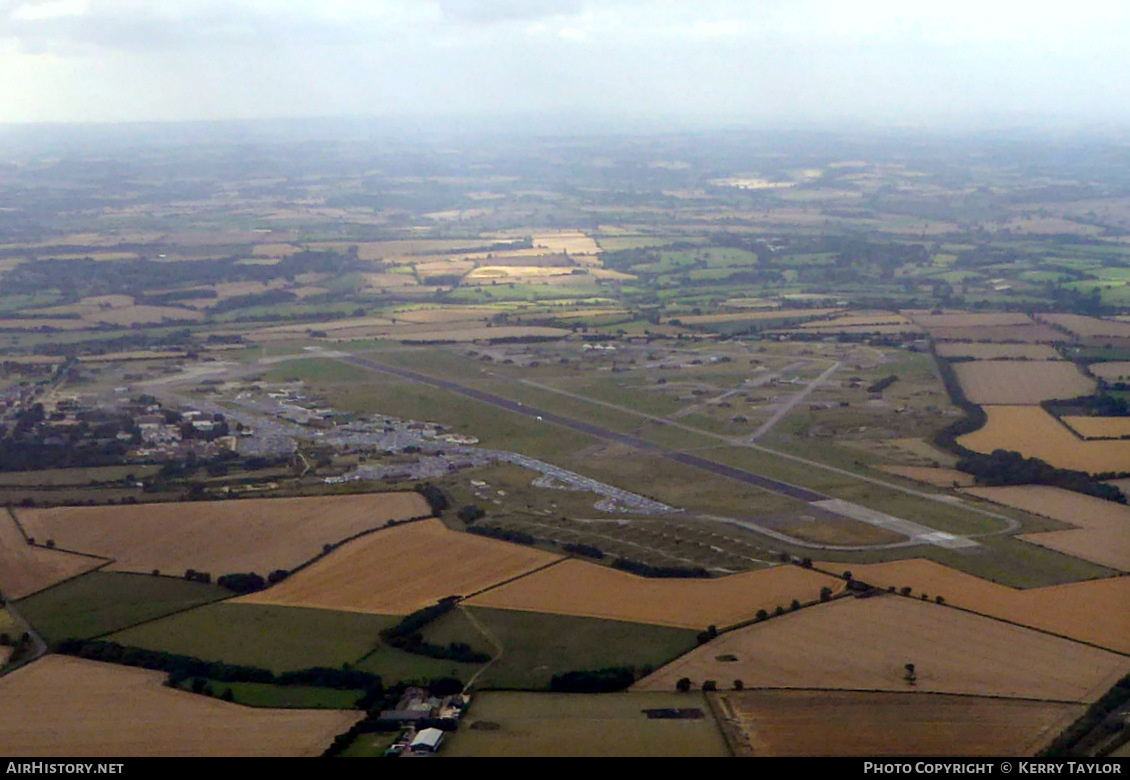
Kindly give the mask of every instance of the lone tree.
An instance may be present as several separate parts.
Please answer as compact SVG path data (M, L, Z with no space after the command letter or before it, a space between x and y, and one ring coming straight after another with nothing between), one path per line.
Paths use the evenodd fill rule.
M684 677L677 680L676 687L677 691L682 692L689 692L691 688L691 681L688 677Z
M733 690L740 691L744 689L744 684L741 679L737 679L733 681Z
M820 595L820 602L826 602L830 600L832 592L830 587L826 586L821 588Z
M697 640L700 645L710 641L716 637L718 633L716 626L712 624L704 631L698 633Z
M711 692L717 690L717 684L715 680L705 680L702 686L702 690L705 692Z

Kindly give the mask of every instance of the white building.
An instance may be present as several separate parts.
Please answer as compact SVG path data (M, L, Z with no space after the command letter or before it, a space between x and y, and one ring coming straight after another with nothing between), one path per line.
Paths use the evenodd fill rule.
M427 728L419 732L409 745L410 749L414 752L428 752L433 753L437 752L443 740L445 735L443 731L437 728Z

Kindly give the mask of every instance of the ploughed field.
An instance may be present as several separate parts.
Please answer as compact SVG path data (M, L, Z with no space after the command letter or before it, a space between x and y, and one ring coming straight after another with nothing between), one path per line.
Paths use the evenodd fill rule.
M1074 364L1064 361L979 360L953 364L953 368L969 401L976 404L1016 405L1037 404L1045 400L1073 398L1091 394L1095 388L1095 382L1081 374Z
M88 756L111 757L163 756L318 756L335 738L363 716L360 711L292 710L250 708L165 687L164 673L51 654L0 679L0 698L6 703L0 711L0 753L49 757Z
M763 690L719 693L714 696L725 727L735 735L740 756L891 756L1032 756L1084 712L1085 705L938 694L822 691Z

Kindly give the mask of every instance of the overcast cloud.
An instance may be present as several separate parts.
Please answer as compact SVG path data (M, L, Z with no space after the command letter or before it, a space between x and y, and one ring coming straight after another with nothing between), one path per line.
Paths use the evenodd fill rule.
M943 5L874 0L828 2L822 0L348 0L0 0L0 121L111 121L325 116L510 117L528 114L667 120L688 124L863 120L883 124L970 120L987 116L1104 122L1130 119L1125 73L1130 69L1130 4L1119 2L1006 2L954 0Z

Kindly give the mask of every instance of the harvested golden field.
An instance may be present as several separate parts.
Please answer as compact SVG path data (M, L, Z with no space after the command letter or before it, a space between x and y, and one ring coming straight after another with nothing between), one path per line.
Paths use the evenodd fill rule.
M386 523L431 514L428 504L415 492L276 499L245 499L224 501L92 507L66 507L19 510L19 518L28 534L38 539L53 539L61 547L114 559L107 570L180 574L190 568L213 573L255 572L265 576L275 569L291 569L321 554L324 544L333 544Z
M430 519L393 528L363 537L343 546L316 563L268 590L241 598L237 602L314 607L381 614L406 614L433 604L442 598L453 595L465 596L559 560L559 556L531 548L449 530L439 520Z
M221 282L201 288L207 290L214 290L217 297L210 299L213 303L235 297L259 294L268 291L282 289L287 286L285 281L281 279L276 279L268 282L251 281L233 282Z
M80 317L88 319L99 312L129 308L134 305L133 297L125 295L107 295L83 298L76 303L29 310L23 313L39 316Z
M601 307L595 308L580 308L564 311L558 311L556 307L546 309L544 313L552 316L553 320L565 320L594 318L600 316L627 316L628 312L624 309L618 308L605 308Z
M974 485L975 481L972 475L952 469L941 468L906 466L878 466L879 470L927 484L939 487L968 487Z
M446 306L444 307L395 310L391 316L399 323L404 322L420 324L450 323L472 321L486 321L495 314L496 310L485 307L465 306Z
M589 269L589 274L593 277L598 279L627 280L638 278L633 274L602 268L593 267Z
M1130 381L1130 362L1117 361L1111 362L1092 363L1088 366L1088 370L1096 376L1111 382L1126 381Z
M1065 416L1060 419L1077 433L1087 439L1115 439L1130 435L1130 418L1125 417Z
M1038 320L1064 329L1080 337L1103 337L1130 338L1130 323L1121 322L1073 314L1038 314Z
M362 317L327 322L307 323L299 323L268 327L253 331L247 335L254 339L263 339L274 336L281 336L290 337L296 335L304 335L310 330L329 332L344 331L367 328L388 328L392 324L389 319L380 317Z
M252 254L257 257L280 258L292 255L302 251L300 247L287 243L264 243L253 246Z
M959 437L958 444L978 452L989 453L996 449L1016 450L1026 456L1039 458L1057 467L1094 473L1130 471L1130 440L1107 440L1081 441L1045 410L1037 406L984 406L988 421L984 427L972 433Z
M968 399L977 405L1016 405L1037 404L1045 400L1074 398L1094 393L1095 381L1083 375L1072 362L1060 361L998 361L982 360L956 363L952 367Z
M581 232L571 231L554 231L556 232L536 233L533 238L534 246L547 248L554 252L564 252L570 254L599 254L601 249L595 240Z
M127 326L135 324L151 324L160 323L166 320L177 321L189 320L198 321L204 319L204 314L196 310L178 307L138 305L125 308L102 310L85 315L84 319L90 322L102 324L111 324Z
M469 239L412 239L362 243L358 244L358 257L362 260L377 260L426 255L458 254L462 250L489 245L496 239L467 238ZM315 250L324 249L345 249L347 245L339 244L315 244L310 247Z
M62 581L103 565L105 560L29 545L7 511L0 511L0 594L11 600L19 599ZM39 540L46 542L46 537Z
M487 261L492 265L499 266L556 267L565 267L572 268L575 260L579 262L589 257L585 255L570 256L560 252L554 252L546 248L532 248L493 252L488 251L452 255L460 260L476 262Z
M935 314L925 310L903 310L902 314L923 327L931 331L936 328L983 328L1009 326L1031 325L1033 321L1027 314L1016 312L976 313L957 311Z
M83 305L94 306L105 306L111 308L125 308L134 305L135 301L133 297L128 295L112 294L107 295L93 296L82 298L79 303Z
M164 673L51 654L0 679L0 697L6 702L0 714L0 751L6 755L135 757L142 756L320 756L336 735L346 731L364 715L358 711L308 710L251 708L166 687Z
M821 588L826 586L836 589L842 582L826 575L793 566L781 566L714 579L651 579L572 559L471 598L469 605L527 611L573 615L690 628L704 628L712 624L721 628L752 618L759 609L773 610L777 605L788 605L794 598L804 602L817 599Z
M492 340L512 338L563 338L570 335L570 331L556 328L533 326L497 326L492 328L480 327L467 327L456 330L391 330L389 335L406 343L437 341L466 342L481 340Z
M934 562L920 559L911 559L877 564L852 564L854 578L879 587L912 587L915 597L924 592L931 598L942 595L946 602L972 611L1090 643L1122 653L1130 654L1130 613L1125 606L1130 600L1130 577L1126 576L1024 590L1009 588L959 571ZM843 569L843 563L824 564L833 570Z
M0 320L0 330L11 330L33 332L41 329L65 331L81 330L93 327L92 323L79 319L45 318L7 318Z
M1096 700L1130 669L1130 658L946 606L894 595L882 595L866 599L844 598L789 613L724 634L659 669L633 686L633 690L675 690L676 681L685 676L697 685L712 679L722 688L731 688L734 680L741 680L747 688L807 688L948 693L1085 702ZM917 680L913 686L905 680L907 662L915 664Z
M1097 235L1103 233L1103 228L1099 226L1086 224L1059 217L1046 216L1044 217L1018 217L1005 222L991 223L987 228L991 230L1001 230L1016 234L1047 235L1074 234L1081 235Z
M538 279L551 276L572 275L573 268L566 267L516 266L500 266L489 265L476 268L466 275L465 280L470 281L487 281L522 277L526 277Z
M19 365L52 365L65 362L67 358L63 356L33 355L10 355L0 358L0 363L9 363Z
M117 235L106 233L80 233L52 238L30 245L39 248L48 248L62 246L95 247L105 247L116 246L122 243L149 243L160 239L161 233L128 233L124 235Z
M803 330L795 329L784 331L791 333L847 334L875 334L882 335L918 333L923 332L920 328L912 323L900 325L869 325L847 326L825 326L821 323L815 327L805 327L812 323L806 323Z
M452 275L465 274L474 270L477 264L472 260L441 260L416 263L414 267L416 274L423 278L434 275ZM406 273L401 276L408 276Z
M372 273L364 275L365 283L365 287L373 289L383 289L407 287L413 287L417 285L417 281L414 275L399 273Z
M316 286L301 286L288 289L289 291L301 300L306 298L325 294L329 292L328 288Z
M927 329L932 337L938 341L1006 342L1037 343L1053 343L1067 341L1069 337L1044 324L986 327L931 327Z
M908 326L913 330L917 330L907 317L890 312L867 314L855 314L836 317L827 321L805 323L798 327L803 329L820 328L830 328L868 326Z
M837 313L841 309L772 309L770 310L750 310L742 312L717 314L683 316L675 318L687 325L694 325L746 321L785 319L817 318Z
M995 344L985 343L939 342L934 347L940 357L970 357L980 360L1018 359L1039 361L1050 360L1062 360L1060 354L1051 346L1044 344Z
M740 756L830 756L839 757L950 756L1032 756L1086 711L1084 705L935 694L767 690L718 693L715 698L726 727L737 733Z
M1130 507L1083 494L1052 487L1031 485L1016 487L973 488L964 492L987 500L1065 522L1078 527L1073 529L1021 535L1020 539L1122 571L1130 571Z

